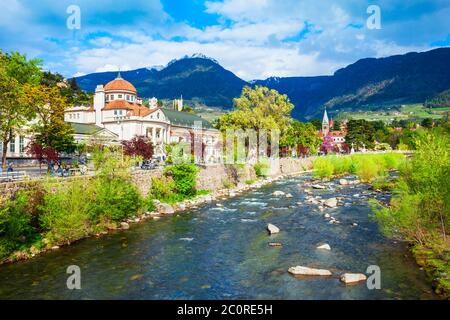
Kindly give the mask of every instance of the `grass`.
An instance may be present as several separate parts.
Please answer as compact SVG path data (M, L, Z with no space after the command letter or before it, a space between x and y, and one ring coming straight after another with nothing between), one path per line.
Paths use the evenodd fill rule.
M351 112L344 112L338 116L343 119L346 118L358 120L363 119L370 121L376 121L380 120L384 122L390 122L393 120L421 120L427 118L436 119L434 120L440 119L445 116L445 112L450 111L450 108L427 108L421 104L408 104L401 106L400 110L369 111Z
M330 156L317 158L313 163L313 178L328 179L336 176L340 176L348 174L356 174L362 182L370 182L385 175L388 170L398 169L405 157L401 154L395 153L387 153L383 154L362 154L342 156Z

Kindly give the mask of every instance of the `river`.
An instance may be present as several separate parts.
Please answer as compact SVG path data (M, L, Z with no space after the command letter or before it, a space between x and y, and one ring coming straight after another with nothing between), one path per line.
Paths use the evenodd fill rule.
M405 244L390 240L380 234L375 223L369 220L370 209L366 200L372 196L387 199L387 195L371 193L365 184L341 188L333 181L327 190L313 190L312 195L327 198L338 195L344 198L345 206L319 211L318 206L304 201L308 195L300 185L309 179L307 175L276 182L232 199L220 201L223 207L218 207L214 203L186 212L154 221L148 221L131 226L130 230L117 232L100 238L87 239L28 261L0 266L0 299L431 299L435 298L424 274L415 263ZM329 269L336 275L345 272L364 273L369 265L378 265L381 270L381 289L369 290L365 284L346 286L339 281L339 277L298 279L287 273L288 268L299 265ZM66 286L67 275L66 270L72 264L81 268L81 290L68 290ZM273 223L282 230L278 235L269 236L266 230L267 223ZM271 195L276 190L292 193L293 198L277 197ZM337 225L328 223L324 216L327 212L341 222ZM330 243L331 251L316 250L320 243ZM268 242L281 242L283 247L269 247Z

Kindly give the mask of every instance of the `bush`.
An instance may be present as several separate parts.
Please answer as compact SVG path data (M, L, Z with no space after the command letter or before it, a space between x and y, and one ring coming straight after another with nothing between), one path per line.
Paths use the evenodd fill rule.
M313 165L313 177L322 179L329 178L333 176L334 168L333 164L330 158L326 157L321 157L314 160Z
M437 130L416 137L415 144L417 149L410 162L404 162L400 167L400 175L390 208L385 208L378 205L374 206L374 217L379 223L382 230L389 235L395 235L400 238L415 242L416 244L432 246L436 243L448 243L446 236L450 229L450 139L449 135Z
M93 193L92 187L90 187L79 180L75 180L68 182L62 182L57 185L54 183L47 183L46 187L47 191L44 197L44 201L41 207L43 213L40 217L40 223L46 232L46 236L51 243L58 244L68 243L72 241L80 239L88 235L91 230L91 209Z
M170 176L174 180L175 186L175 190L177 193L187 197L191 197L196 195L196 180L197 174L199 170L194 164L182 163L166 168L165 172L166 176Z
M255 173L257 177L267 177L270 167L269 161L265 159L261 159L259 162L254 165L254 167Z
M366 157L368 158L366 158L359 162L356 172L361 181L366 182L370 182L381 174L381 167L371 158Z
M175 183L171 177L166 177L164 176L160 178L156 177L152 177L151 182L150 193L153 198L160 200L168 198L175 188Z
M96 179L95 188L95 201L92 205L92 217L95 222L100 217L105 217L113 221L120 221L135 216L144 205L144 201L141 196L137 187L128 179L121 177L116 177L113 179L103 177Z
M30 212L29 192L19 191L14 198L0 200L0 259L4 258L14 251L19 249L28 243L32 243L38 235L37 231L32 226L32 216Z

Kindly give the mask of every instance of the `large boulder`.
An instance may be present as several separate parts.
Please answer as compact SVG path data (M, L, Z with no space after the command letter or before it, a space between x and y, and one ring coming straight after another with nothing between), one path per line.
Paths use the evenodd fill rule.
M288 272L294 275L299 276L297 275L306 276L330 276L332 275L331 271L324 269L320 269L310 268L302 266L295 266L297 267L293 267L289 268Z
M267 226L267 230L268 230L270 234L276 234L280 232L280 229L274 225L269 223Z
M350 184L348 180L346 179L340 179L339 182L340 185L345 186Z
M322 185L315 184L315 185L310 186L314 189L318 189L321 190L326 189L326 187Z
M163 203L160 203L157 208L159 213L162 214L174 214L174 209L171 205Z
M324 203L325 206L330 208L334 208L337 207L337 203L338 203L336 198L329 198L331 199L327 199Z
M277 196L278 197L283 196L286 194L282 191L276 191L272 193L273 196Z
M361 282L368 280L367 279L366 275L358 273L346 273L341 276L340 280L346 284L355 284Z
M128 230L130 227L128 223L126 222L121 222L121 229L126 230Z

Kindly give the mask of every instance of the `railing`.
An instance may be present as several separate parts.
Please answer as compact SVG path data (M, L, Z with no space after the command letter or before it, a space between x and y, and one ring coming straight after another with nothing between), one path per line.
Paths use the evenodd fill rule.
M0 173L0 183L7 182L20 181L24 180L27 176L27 173L24 171L11 171L13 172Z

